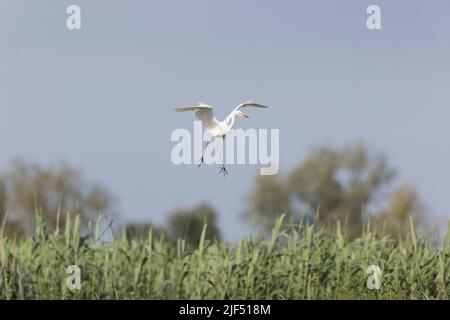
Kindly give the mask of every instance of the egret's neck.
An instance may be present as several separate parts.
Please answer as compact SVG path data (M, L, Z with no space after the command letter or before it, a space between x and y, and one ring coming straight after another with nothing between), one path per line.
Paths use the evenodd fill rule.
M230 129L234 126L235 119L236 115L237 114L233 113L229 116L228 116L226 120L225 121L225 122Z

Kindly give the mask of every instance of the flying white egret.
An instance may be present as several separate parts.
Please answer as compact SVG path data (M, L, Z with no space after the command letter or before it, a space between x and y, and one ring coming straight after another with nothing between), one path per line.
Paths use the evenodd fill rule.
M194 111L197 117L207 129L207 131L212 137L205 145L202 151L202 157L198 166L199 168L204 161L204 154L210 142L211 142L217 137L222 139L222 143L224 142L226 134L233 128L236 116L250 118L241 109L254 107L255 108L267 108L267 106L249 101L238 105L222 122L213 116L213 107L203 103L198 103L197 105L174 109L178 112ZM219 173L223 173L224 176L228 174L222 158L222 164Z

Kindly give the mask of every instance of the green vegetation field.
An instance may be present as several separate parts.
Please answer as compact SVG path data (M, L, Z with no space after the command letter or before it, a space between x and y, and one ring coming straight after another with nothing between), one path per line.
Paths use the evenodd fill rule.
M22 241L9 239L0 233L0 299L373 299L448 299L450 295L450 235L448 231L443 247L432 248L423 240L416 237L413 228L407 240L395 241L387 237L381 238L367 232L357 239L350 241L338 230L329 232L310 226L294 226L283 229L279 218L270 240L255 240L245 239L233 244L217 243L201 240L197 248L190 248L180 239L175 246L162 239L155 239L150 231L147 240L128 240L124 234L107 243L96 240L100 237L101 229L94 230L92 236L80 237L80 222L76 218L73 224L67 223L65 230L46 231L45 225L38 223L35 235ZM378 290L369 290L366 285L369 276L366 272L368 265L378 265L382 271L382 287ZM66 268L70 265L78 265L81 270L81 290L69 290L66 283L68 276Z

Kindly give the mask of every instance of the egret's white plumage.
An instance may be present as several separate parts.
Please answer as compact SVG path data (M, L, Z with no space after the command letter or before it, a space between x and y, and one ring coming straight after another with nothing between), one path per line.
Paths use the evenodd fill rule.
M209 129L213 129L215 125L219 122L217 119L213 117L213 107L203 103L198 103L197 105L188 107L174 109L178 112L195 111L196 111L195 114L198 119L202 121L202 124Z
M194 111L197 118L202 121L202 124L207 128L207 132L213 137L208 141L202 153L202 157L201 162L199 166L203 163L203 156L207 146L214 138L219 137L224 139L227 133L233 128L235 121L236 116L249 118L242 110L248 108L267 108L267 106L249 101L248 101L237 106L223 121L219 121L213 114L213 107L204 103L198 103L197 105L174 109L178 112ZM224 165L222 165L220 172L227 173Z
M241 109L253 107L256 108L267 108L267 106L255 103L249 101L241 104L234 109L224 120L225 121L220 121L213 116L213 107L203 103L198 103L197 105L174 109L178 112L195 111L195 114L199 120L201 120L203 125L206 127L213 137L219 136L224 136L231 130L234 125L236 115L237 116L249 118L244 112L240 111Z

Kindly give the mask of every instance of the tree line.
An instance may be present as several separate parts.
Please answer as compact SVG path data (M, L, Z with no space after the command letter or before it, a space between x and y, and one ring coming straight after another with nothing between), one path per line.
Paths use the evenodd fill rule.
M249 193L246 209L242 214L242 218L252 226L254 230L263 235L268 233L274 225L276 218L282 214L286 215L286 223L302 223L315 221L320 226L333 228L338 221L351 239L360 235L369 223L372 230L397 237L404 237L408 231L410 218L416 226L425 230L429 227L429 218L415 188L409 184L393 185L397 171L390 166L384 155L374 153L361 143L341 147L321 146L310 151L306 158L286 173L270 176L257 176L252 189ZM103 185L86 180L80 171L64 164L46 167L16 159L5 172L0 173L0 222L4 221L7 233L18 236L33 231L34 217L37 213L51 226L56 226L57 211L62 213L59 223L63 226L65 213L69 211L80 215L84 222L95 219L99 212L111 216L117 215L116 205L117 201L110 191ZM166 224L162 226L157 226L147 222L129 224L124 228L129 238L145 238L151 228L154 234L175 242L179 238L185 238L189 244L195 245L198 241L204 224L208 224L206 238L220 240L222 235L215 210L209 204L201 204L193 208L175 210L170 214Z

